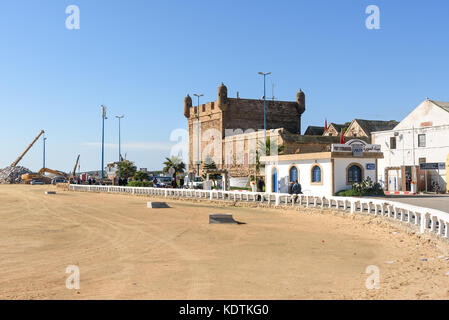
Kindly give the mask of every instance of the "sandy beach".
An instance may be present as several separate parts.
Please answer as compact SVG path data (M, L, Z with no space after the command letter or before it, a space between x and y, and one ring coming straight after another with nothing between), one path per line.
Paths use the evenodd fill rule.
M207 203L194 203L186 201L169 201L170 209L146 209L146 202L150 198L107 194L65 192L50 186L1 185L0 190L0 299L449 299L449 260L448 245L441 241L410 233L399 225L391 224L380 218L334 214L330 211L316 211L256 208L220 207ZM209 225L209 213L232 213L235 219L245 223L240 225ZM80 289L66 289L66 268L70 265L78 266L80 271ZM367 277L366 268L373 265L380 269L380 289L368 290L365 285ZM58 191L56 195L45 195L46 190Z

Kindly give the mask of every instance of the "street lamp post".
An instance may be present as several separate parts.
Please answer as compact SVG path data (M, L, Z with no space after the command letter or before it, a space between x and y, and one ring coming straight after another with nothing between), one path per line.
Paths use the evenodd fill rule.
M198 143L197 158L197 175L199 175L200 169L200 119L199 115L200 105L200 97L205 96L202 94L193 94L198 98L197 115L197 120L198 127L197 138Z
M47 139L44 134L43 141L43 168L46 168L46 141Z
M104 123L107 118L106 112L107 110L106 106L102 105L101 104L102 114L102 159L101 174L101 178L104 179Z
M121 165L120 167L121 161L121 119L125 118L124 117L124 115L116 116L116 117L119 121L119 158L118 162L119 172L119 180L121 177Z
M266 142L266 127L267 129L266 122L266 76L270 75L272 73L270 72L266 73L262 72L260 72L257 74L263 75L264 79L264 134L265 144Z

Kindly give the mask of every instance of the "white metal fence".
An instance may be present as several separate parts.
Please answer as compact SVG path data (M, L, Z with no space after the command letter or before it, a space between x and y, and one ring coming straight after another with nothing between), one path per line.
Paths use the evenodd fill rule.
M85 185L70 185L69 189L73 191L117 193L166 197L175 197L211 200L225 200L245 202L255 202L278 205L300 206L318 208L332 208L338 210L345 210L353 214L359 212L363 212L377 216L382 216L397 220L414 225L419 228L421 233L430 232L434 233L445 238L449 238L449 213L433 209L415 206L397 202L378 199L359 198L347 197L329 197L313 195L299 195L295 198L288 194L230 191L208 190L178 189L132 187Z

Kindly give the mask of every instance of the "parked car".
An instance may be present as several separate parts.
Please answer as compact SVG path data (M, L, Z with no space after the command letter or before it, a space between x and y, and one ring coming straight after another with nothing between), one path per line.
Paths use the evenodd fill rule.
M172 178L170 177L155 177L157 180L157 184L153 187L160 188L171 188Z
M56 178L52 179L52 184L55 185L58 183L67 183L67 180L63 178Z
M32 180L30 183L30 185L44 185L44 182L42 181L36 180Z
M203 181L202 177L198 177L200 176L196 177L193 180L189 181L188 187L191 189L202 189L203 187Z

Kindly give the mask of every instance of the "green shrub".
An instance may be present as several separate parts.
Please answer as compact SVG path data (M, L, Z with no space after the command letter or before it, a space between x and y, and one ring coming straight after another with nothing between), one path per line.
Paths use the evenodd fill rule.
M149 181L129 181L128 184L128 186L133 187L153 187L153 182Z
M230 187L230 190L233 191L239 190L250 191L253 189L245 187L244 188L234 187Z
M380 184L378 183L373 183L373 182L368 176L368 178L364 180L360 183L355 183L353 184L352 189L339 191L336 195L339 196L349 197L372 196L383 196L385 195L383 190Z
M348 197L354 197L363 196L363 194L354 189L351 189L347 190L338 191L337 196Z

